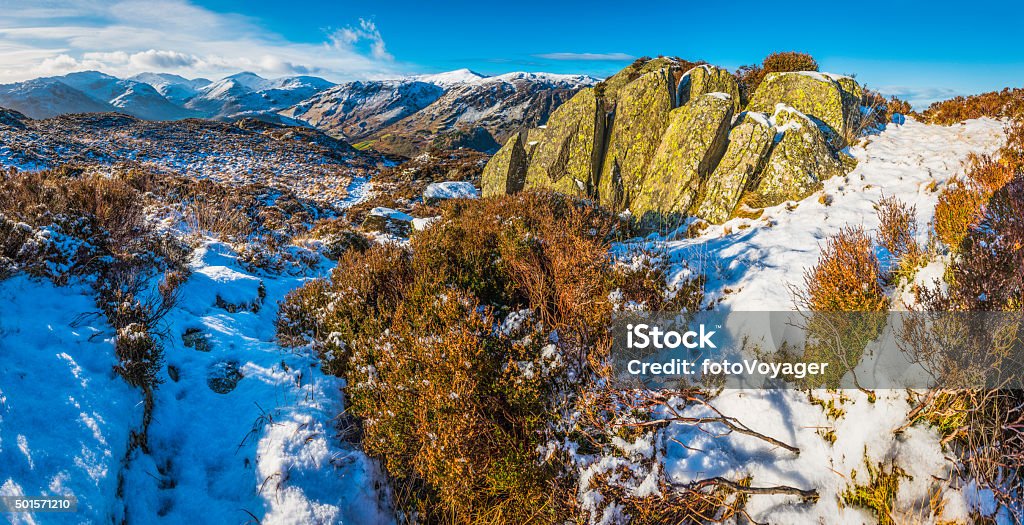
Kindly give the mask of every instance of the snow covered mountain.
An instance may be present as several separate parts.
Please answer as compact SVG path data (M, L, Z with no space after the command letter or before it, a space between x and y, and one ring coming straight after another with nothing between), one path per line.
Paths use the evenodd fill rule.
M208 118L223 119L231 119L239 114L248 115L261 112L271 112L287 108L315 95L335 85L319 77L303 76L287 77L270 80L249 72L243 72L225 78L205 86L185 103L185 107L195 111Z
M187 79L178 75L166 73L141 73L128 79L148 84L153 87L168 100L177 104L183 104L190 98L194 96L203 88L211 84L210 80L203 78Z
M412 155L430 143L449 143L447 135L460 134L474 137L485 133L500 142L516 130L543 124L551 112L580 89L595 84L597 79L583 75L560 75L540 73L512 73L491 77L484 76L466 69L444 73L415 76L400 80L357 82L341 84L281 113L302 120L317 128L342 136L351 141L372 140L378 150L404 155Z
M513 73L489 77L466 69L397 79L348 82L336 85L319 77L297 76L269 79L247 71L213 81L202 78L190 79L167 73L141 73L125 80L93 70L0 86L0 105L38 119L73 113L120 112L146 120L178 120L186 118L203 118L226 121L253 118L286 125L309 125L347 140L372 142L380 151L411 156L427 145L492 149L515 130L544 124L550 112L580 89L598 81L585 75L559 75L539 73Z
M128 79L124 80L95 71L71 73L62 77L57 77L53 79L80 91L93 99L106 102L118 110L136 117L148 120L175 120L198 116L194 113L171 102L148 83Z
M114 107L106 102L95 99L76 89L58 80L50 78L41 78L18 83L0 85L0 106L20 112L29 117L39 119L70 113L115 111Z
M386 127L423 109L441 97L445 90L441 85L421 80L387 80L383 81L358 81L339 84L281 112L285 116L299 119L321 130L353 139L361 139L382 131Z

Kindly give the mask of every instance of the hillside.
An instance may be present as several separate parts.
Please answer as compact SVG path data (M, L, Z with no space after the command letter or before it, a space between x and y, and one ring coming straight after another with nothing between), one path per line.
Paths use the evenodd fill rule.
M91 73L16 88L26 108L52 108L54 93L97 106L98 112L38 118L8 108L0 111L0 495L75 497L76 514L12 512L16 523L124 523L399 524L525 523L607 525L679 523L768 524L1016 524L1024 517L1024 405L1019 364L1024 352L1024 126L1008 91L938 104L924 114L905 115L906 105L873 92L852 76L824 72L809 54L779 53L739 71L673 57L642 58L600 82L587 76L516 73L489 77L466 70L394 80L329 83L310 76L271 80L246 72L212 82L146 73L129 82ZM151 107L154 94L173 106L216 117L155 121L113 112L114 100ZM686 328L673 345L632 346L641 326ZM722 364L723 374L640 372L683 359ZM751 362L773 367L813 365L823 372L766 374L743 370Z

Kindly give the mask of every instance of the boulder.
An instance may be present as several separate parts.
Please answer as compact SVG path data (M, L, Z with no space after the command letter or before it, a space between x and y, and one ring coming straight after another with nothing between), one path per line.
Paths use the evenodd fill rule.
M627 208L632 197L644 186L647 174L647 168L667 128L674 101L674 93L671 70L666 68L643 75L621 88L618 93L608 145L598 186L598 193L601 203L615 211Z
M696 197L701 183L712 171L724 152L734 106L732 97L723 93L707 93L696 97L683 106L672 110L668 127L650 161L645 182L637 190L630 201L629 208L634 215L642 216L648 213L671 214L685 214Z
M737 205L747 185L763 166L773 143L775 131L763 113L742 113L728 134L728 146L720 162L706 182L702 200L696 211L697 216L714 224L719 224L727 220Z
M545 129L533 149L526 175L525 188L545 188L572 195L589 195L594 185L601 157L601 147L604 141L605 121L604 111L592 88L582 90L552 113ZM529 143L535 142L529 137Z
M479 197L479 194L471 182L465 181L443 181L429 184L423 192L423 199L425 204L430 205L436 205L443 201L451 199L474 199Z
M729 94L733 101L733 112L738 113L740 109L740 99L738 83L733 75L726 70L712 65L700 65L689 70L681 77L676 90L676 106L681 106L700 96L708 93L719 92Z
M839 137L845 136L846 127L851 111L857 109L850 106L850 98L838 82L826 74L814 72L769 73L755 91L747 107L749 111L765 112L770 114L775 112L778 104L787 105L815 119L829 128L827 132ZM851 94L856 83L852 78L843 82L850 85Z
M481 178L482 193L484 197L516 193L522 189L524 185L529 161L529 157L525 147L522 133L515 133L507 140L505 144L488 162L483 171Z
M764 206L776 205L789 200L800 200L820 188L822 180L845 173L845 166L831 149L824 134L812 119L793 108L782 106L773 116L777 129L777 141L770 154L756 189L758 204Z
M362 224L362 228L367 231L392 235L398 237L408 237L412 229L413 217L400 211L384 207L374 207L364 220Z

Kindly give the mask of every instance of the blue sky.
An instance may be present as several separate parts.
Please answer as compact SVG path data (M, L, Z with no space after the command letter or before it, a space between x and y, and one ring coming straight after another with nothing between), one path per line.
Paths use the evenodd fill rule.
M487 74L521 70L608 75L638 56L665 54L705 60L731 68L757 61L776 49L812 52L824 70L856 75L870 86L921 101L1024 84L1024 51L1019 26L1024 7L986 2L959 3L890 1L874 12L869 4L819 1L660 3L660 11L643 2L520 0L516 2L454 1L437 2L321 0L306 1L128 0L101 2L82 0L0 0L0 82L83 69L99 69L120 75L155 69L189 75L219 76L245 69L269 76L302 73L315 74L336 81L468 68Z

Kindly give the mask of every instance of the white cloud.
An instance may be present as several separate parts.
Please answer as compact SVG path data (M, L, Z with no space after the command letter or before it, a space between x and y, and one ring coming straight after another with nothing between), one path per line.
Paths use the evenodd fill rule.
M369 43L371 55L378 60L391 61L395 58L386 50L386 45L379 30L374 22L364 19L360 19L358 27L346 27L332 33L330 39L333 47L337 49L354 50L356 45L364 41Z
M621 62L635 60L636 57L625 53L577 53L560 52L556 53L550 53L534 55L535 57L549 60L566 61L598 61Z
M216 13L193 4L188 0L118 0L114 2L94 2L83 0L55 0L40 6L38 0L10 0L0 12L0 82L11 82L41 76L93 69L122 77L153 70L191 76L217 77L245 70L267 75L315 74L337 81L351 79L393 77L405 66L394 61L375 22L360 19L358 24L325 35L323 43L292 42L260 26L252 19L238 15Z

